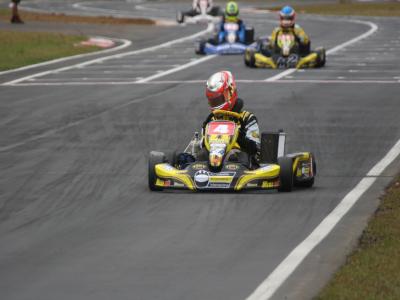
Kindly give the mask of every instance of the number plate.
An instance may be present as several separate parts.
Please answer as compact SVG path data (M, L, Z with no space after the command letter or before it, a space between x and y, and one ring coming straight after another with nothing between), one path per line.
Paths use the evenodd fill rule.
M230 135L230 136L234 135L236 125L232 122L212 122L208 124L207 134L212 135Z

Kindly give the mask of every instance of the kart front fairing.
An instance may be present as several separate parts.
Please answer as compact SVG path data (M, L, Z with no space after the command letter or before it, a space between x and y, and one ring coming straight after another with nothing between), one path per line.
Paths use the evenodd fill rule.
M155 170L157 177L156 185L165 189L169 188L180 189L187 189L195 191L209 191L213 190L236 191L247 189L271 189L279 187L279 175L280 167L277 165L268 165L254 170L250 170L242 164L231 162L225 163L221 170L217 172L211 170L207 161L198 161L188 165L185 169L181 170L175 168L168 163L159 164L155 166Z
M223 43L219 45L213 45L210 43L206 43L204 49L205 54L209 54L207 55L214 54L224 55L235 54L243 54L245 51L247 47L245 44L239 43L235 42L237 43Z

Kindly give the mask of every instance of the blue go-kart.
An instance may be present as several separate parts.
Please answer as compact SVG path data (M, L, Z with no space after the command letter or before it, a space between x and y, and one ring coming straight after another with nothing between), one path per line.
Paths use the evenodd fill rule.
M208 55L215 54L220 55L239 54L243 54L248 46L254 41L254 29L251 27L246 27L242 24L240 24L233 22L226 22L221 25L221 29L218 34L215 35L215 37L207 40L201 39L196 41L195 46L195 50L196 54Z

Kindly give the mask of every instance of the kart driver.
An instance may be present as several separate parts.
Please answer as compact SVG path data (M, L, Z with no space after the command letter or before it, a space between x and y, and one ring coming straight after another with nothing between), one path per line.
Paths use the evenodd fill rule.
M11 10L11 18L10 22L16 24L22 24L24 23L20 17L19 13L18 6L20 2L20 0L11 0L10 6Z
M237 33L238 41L242 43L245 43L245 26L242 20L238 18L239 14L239 8L237 3L233 1L231 1L226 4L225 12L221 24L220 23L217 39L213 44L220 44L224 42L226 33L225 30L225 23L234 23L238 24L239 28L238 32Z
M207 80L206 87L206 95L211 111L218 110L223 110L235 112L240 114L240 126L239 135L237 141L241 149L236 155L236 160L241 162L251 168L258 165L258 160L260 149L260 136L258 123L255 115L247 111L243 110L243 100L238 98L236 84L232 73L228 71L221 71L214 74ZM191 153L184 152L177 155L177 165L182 169L189 163L194 162L196 159ZM207 160L208 156L208 152L205 147L204 140L200 145L201 149L195 154L198 160ZM202 130L202 135L204 138L206 125L215 118L211 112L203 123Z
M206 95L211 111L218 110L223 110L235 112L240 114L240 125L241 123L238 139L238 143L241 148L241 150L248 154L249 158L250 164L257 164L257 157L259 156L260 146L260 136L258 122L254 114L243 109L244 101L238 97L236 84L232 73L228 71L221 71L214 74L207 80L206 87ZM211 112L203 124L203 136L204 136L205 125L215 118Z
M192 7L191 9L183 13L184 16L188 16L193 17L200 14L201 13L200 8L200 0L193 0ZM215 14L215 10L213 2L213 0L207 0L207 13L210 14Z
M295 24L295 20L296 14L295 10L289 6L284 6L279 13L280 17L280 26L275 28L272 33L270 38L269 45L270 49L279 51L277 44L278 36L283 32L287 32L292 31L299 46L300 54L306 55L310 53L310 40L308 36L305 32L299 25Z

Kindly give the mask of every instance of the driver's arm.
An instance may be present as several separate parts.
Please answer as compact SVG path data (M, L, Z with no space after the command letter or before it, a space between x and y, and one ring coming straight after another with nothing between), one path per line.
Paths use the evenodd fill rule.
M280 28L275 28L272 32L270 37L269 44L269 45L271 49L275 49L275 46L277 38Z
M294 32L298 40L302 45L306 45L310 43L310 40L308 36L305 32L300 26L296 25L294 29Z
M255 155L259 151L261 143L260 142L260 135L258 123L256 117L252 113L246 112L243 117L242 123L239 135L238 140L239 145L250 155Z
M245 41L245 26L242 20L240 20L238 21L239 29L238 34L240 42L244 43Z
M220 24L220 28L218 34L218 43L222 43L225 39L225 32L224 25L225 21L223 20Z
M212 114L214 113L210 113L207 117L205 121L203 122L202 129L202 136L201 134L202 142L202 147L206 146L204 144L205 129L208 123L212 120L214 115Z

